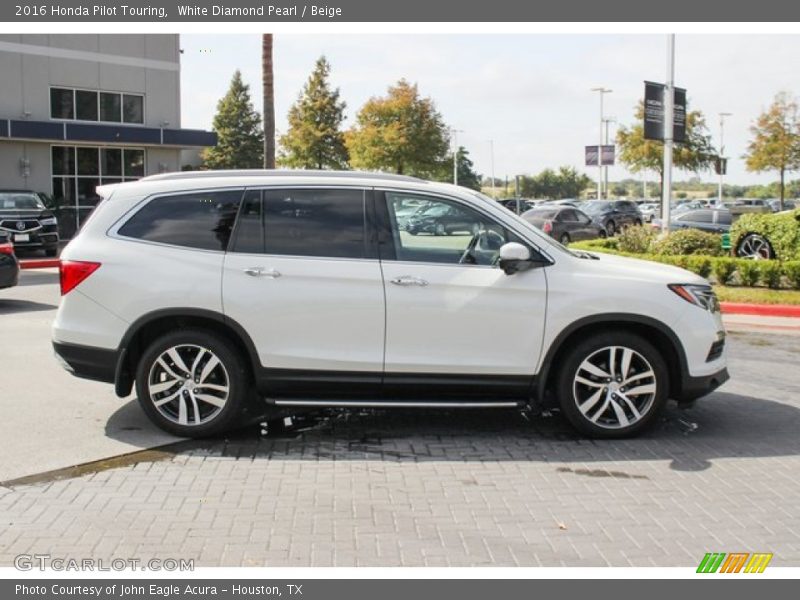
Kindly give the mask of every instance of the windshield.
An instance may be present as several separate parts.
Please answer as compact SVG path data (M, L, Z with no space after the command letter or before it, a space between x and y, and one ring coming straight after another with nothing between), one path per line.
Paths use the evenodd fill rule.
M597 214L607 210L609 206L609 202L599 201L589 201L585 202L581 205L581 209L588 214Z
M530 219L530 218L538 220L546 220L555 218L559 211L559 209L547 208L540 208L538 209L533 209L526 212L522 215L525 218Z
M36 194L28 193L16 193L0 192L0 209L13 210L25 209L34 210L42 210L45 208L41 200Z

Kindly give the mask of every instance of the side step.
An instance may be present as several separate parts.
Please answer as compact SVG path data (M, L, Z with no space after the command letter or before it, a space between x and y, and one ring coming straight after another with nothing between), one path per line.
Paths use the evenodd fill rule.
M439 400L435 401L360 400L320 399L280 399L274 398L267 401L277 406L312 407L370 408L434 408L438 409L445 408L519 408L525 405L525 401L443 401Z

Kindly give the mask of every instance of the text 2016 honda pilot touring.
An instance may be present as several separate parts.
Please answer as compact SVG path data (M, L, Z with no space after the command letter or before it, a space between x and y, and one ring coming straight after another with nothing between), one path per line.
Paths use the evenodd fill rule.
M235 426L246 416L265 416L284 407L508 407L555 400L574 427L593 437L633 435L651 425L669 398L684 402L706 394L727 380L723 327L717 301L707 281L681 269L619 257L572 252L488 198L467 189L399 176L347 173L232 171L159 175L98 190L105 199L62 253L61 284L63 296L53 330L54 351L76 376L114 383L119 397L129 395L134 385L142 408L159 427L182 436L207 436ZM398 214L439 204L478 226L439 235L412 235L398 223Z

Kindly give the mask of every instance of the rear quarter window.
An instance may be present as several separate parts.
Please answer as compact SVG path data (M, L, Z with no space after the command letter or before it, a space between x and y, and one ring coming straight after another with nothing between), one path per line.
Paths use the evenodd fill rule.
M242 194L242 189L218 191L199 191L159 196L152 199L134 214L118 231L119 235L147 241L197 249L226 251Z

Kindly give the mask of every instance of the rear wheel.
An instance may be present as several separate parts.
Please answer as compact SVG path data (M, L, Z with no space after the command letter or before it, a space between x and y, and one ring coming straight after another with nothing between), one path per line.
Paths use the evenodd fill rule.
M616 231L616 227L614 221L609 221L606 226L606 230L609 237L613 237L615 235Z
M437 223L435 227L435 235L439 236L443 236L446 235L446 229L444 224L442 223Z
M559 240L562 245L566 246L571 242L570 237L568 233L564 233L560 236Z
M567 355L557 376L557 394L563 413L573 426L583 433L595 438L617 438L634 436L652 425L666 404L669 394L668 372L663 356L648 342L639 336L625 332L609 332L593 335L576 345Z
M151 420L164 431L183 437L203 437L215 435L232 428L240 423L249 393L248 379L241 356L226 339L206 331L186 329L164 335L151 344L141 357L136 372L136 388L140 405Z

